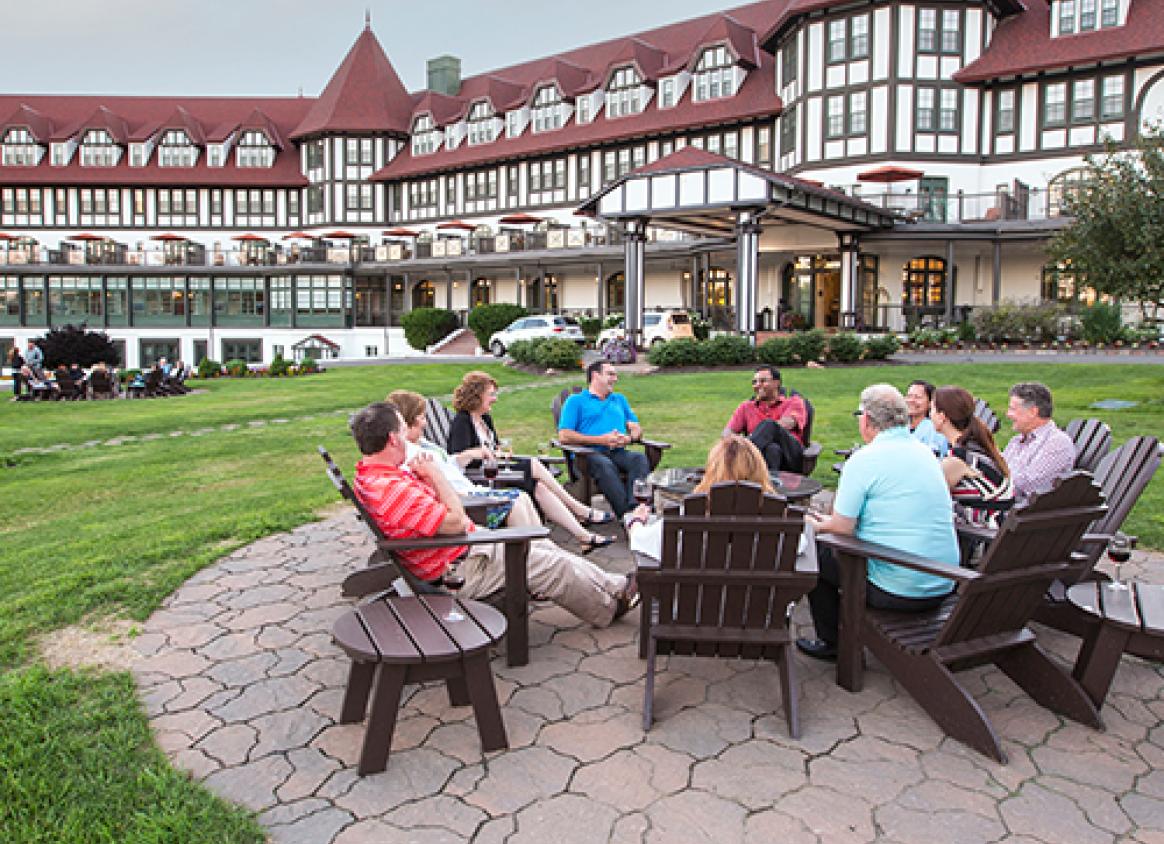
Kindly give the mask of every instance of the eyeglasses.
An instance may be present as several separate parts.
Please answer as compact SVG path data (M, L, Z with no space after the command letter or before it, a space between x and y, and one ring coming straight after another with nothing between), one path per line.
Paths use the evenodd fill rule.
M865 413L864 408L859 408L851 413L855 417L859 417Z

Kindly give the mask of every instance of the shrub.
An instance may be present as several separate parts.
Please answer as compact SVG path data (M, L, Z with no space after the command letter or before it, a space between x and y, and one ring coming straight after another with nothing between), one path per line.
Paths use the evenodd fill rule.
M585 338L589 346L594 346L602 329L602 320L596 317L579 317L578 322Z
M418 308L403 315L401 322L405 332L406 340L410 346L419 351L423 351L441 340L457 328L459 324L456 314L448 310L436 308Z
M900 343L897 337L892 333L870 337L865 344L864 358L868 360L884 360L900 349Z
M978 339L991 342L1041 342L1055 340L1062 331L1063 307L1056 303L1041 302L1022 303L1006 301L993 308L975 308L971 321Z
M506 353L516 362L521 364L534 365L536 362L536 354L537 348L544 340L544 338L533 340L520 340L516 341L509 346Z
M207 379L216 377L222 374L222 364L204 357L199 362L197 368L197 377L201 379Z
M1080 316L1083 339L1093 343L1111 343L1123 338L1124 331L1119 306L1100 303L1096 303L1083 311Z
M843 363L849 363L859 360L864 350L864 345L860 338L851 332L840 332L829 338L827 345L827 360Z
M225 370L227 375L233 377L246 377L249 373L249 368L246 362L240 359L230 359L225 364Z
M699 365L704 359L700 341L687 338L681 338L654 345L648 350L648 360L652 365L664 368L671 367Z
M780 367L791 365L796 362L790 337L772 337L756 348L756 358L759 362Z
M543 339L534 350L534 358L537 365L545 369L570 370L576 370L580 368L582 356L580 347L573 341L562 339Z
M707 340L710 335L711 324L700 312L693 310L689 310L688 313L691 323L694 337L698 340Z
M290 362L285 359L280 355L276 355L271 362L268 373L272 377L282 377L290 374L291 366Z
M67 324L53 328L36 342L44 354L44 366L48 369L52 369L62 364L69 365L75 362L87 367L99 361L103 361L111 366L116 367L121 363L116 347L106 333L88 330L84 324L78 326Z
M607 315L603 323L603 328L612 328L619 327L619 325L623 320L623 313L612 313Z
M826 336L823 330L819 329L794 333L790 338L791 349L796 360L806 364L811 361L819 361L825 349L826 341Z
M705 341L700 341L700 350L701 363L710 366L735 365L753 363L755 359L755 351L746 338L733 334L724 334Z
M320 370L318 364L314 358L305 358L298 366L298 370L299 374L305 374L316 373Z
M965 342L974 342L977 338L977 333L973 321L968 319L959 324L957 331L958 340Z
M489 339L493 333L503 329L516 320L527 315L528 311L522 306L508 303L480 304L470 312L468 318L468 327L473 333L482 349L488 348Z

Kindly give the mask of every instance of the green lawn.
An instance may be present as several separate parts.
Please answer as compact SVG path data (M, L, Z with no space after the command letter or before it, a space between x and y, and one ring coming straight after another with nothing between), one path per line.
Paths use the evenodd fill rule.
M0 401L0 489L8 513L0 528L0 712L5 727L0 744L0 841L252 841L259 835L253 823L169 770L147 743L146 722L129 697L129 678L44 671L35 655L35 635L100 616L143 619L181 582L214 559L261 536L299 525L336 499L313 449L325 443L347 470L356 458L346 431L346 413L401 386L434 395L450 393L464 367L436 365L341 369L302 379L211 382L203 394L163 400L28 405ZM1134 409L1102 412L1119 442L1136 433L1164 431L1164 368L1151 366L926 365L786 372L788 384L810 396L817 408L816 437L825 447L817 478L832 485L832 449L853 444L856 433L851 413L861 387L881 379L903 386L915 377L964 385L1002 411L1008 386L1016 380L1041 379L1055 390L1057 421L1097 413L1086 406L1100 397L1139 401ZM699 464L735 404L749 392L747 371L623 378L621 384L651 436L675 443L666 459L671 465ZM561 386L498 366L489 366L503 385L533 385L530 389L504 394L494 411L498 426L525 452L552 436L549 403ZM1156 478L1126 525L1147 547L1164 548L1164 480ZM126 435L161 435L156 439L86 449L82 443ZM16 454L18 449L60 443L78 446L57 452ZM53 735L53 752L27 752ZM204 428L219 429L198 437L189 434ZM254 427L251 421L288 420Z

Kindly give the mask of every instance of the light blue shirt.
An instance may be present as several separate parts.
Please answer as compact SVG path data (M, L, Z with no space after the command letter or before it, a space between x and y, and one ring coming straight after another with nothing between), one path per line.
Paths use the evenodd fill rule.
M950 445L946 437L937 432L929 418L925 416L911 432L913 437L924 444L939 457L946 457Z
M834 504L836 514L856 520L856 537L957 567L960 557L953 521L952 500L939 463L928 448L911 436L906 426L880 432L869 445L854 452L844 466ZM899 596L919 598L945 595L953 589L954 581L923 573L870 558L867 565L867 580L884 590Z
M618 393L612 393L605 399L599 398L588 389L570 396L562 407L559 422L559 430L571 430L583 435L600 436L615 431L625 434L629 434L627 422L638 423L638 418L631 409L625 397Z

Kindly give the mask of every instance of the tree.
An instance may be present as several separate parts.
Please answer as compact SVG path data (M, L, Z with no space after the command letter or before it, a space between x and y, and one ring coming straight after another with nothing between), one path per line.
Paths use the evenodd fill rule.
M54 368L61 364L68 365L75 363L88 367L99 361L103 361L111 366L120 366L120 357L111 339L103 332L89 331L83 323L81 326L65 325L52 328L46 335L36 341L45 355L45 367Z
M1110 142L1105 154L1087 157L1085 177L1064 196L1065 212L1075 219L1056 235L1048 248L1052 259L1075 272L1099 293L1122 299L1138 301L1144 316L1156 318L1164 304L1164 133L1159 125L1144 130L1131 150L1118 150Z

